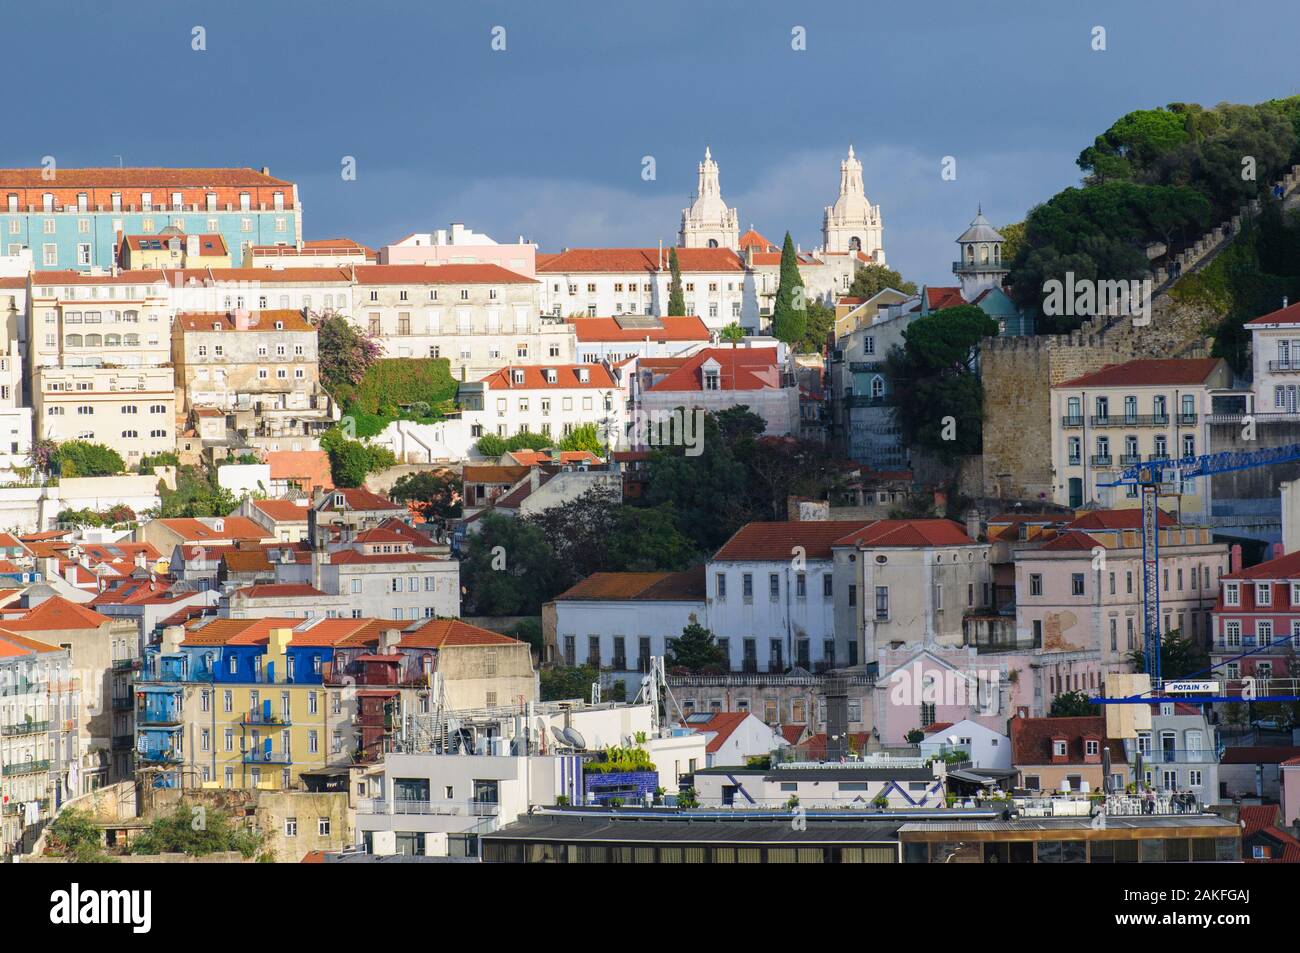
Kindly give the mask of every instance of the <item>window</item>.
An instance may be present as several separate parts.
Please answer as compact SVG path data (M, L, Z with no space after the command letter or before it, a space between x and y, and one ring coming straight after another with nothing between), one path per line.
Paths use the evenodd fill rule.
M1238 583L1226 583L1224 589L1224 601L1226 606L1240 606L1240 588Z
M1261 583L1256 586L1256 602L1258 606L1271 606L1271 584L1265 583Z
M1029 594L1032 596L1041 596L1043 592L1042 574L1038 573L1031 573L1029 576Z
M716 587L715 598L720 601L725 601L726 597L726 576L722 573L716 573Z
M889 590L887 586L877 586L875 592L875 613L876 619L881 621L888 620L889 616Z
M297 837L297 817L286 817L284 824L284 837Z
M753 601L753 579L751 573L745 573L742 577L742 598L747 604Z
M1072 573L1071 580L1072 594L1076 596L1084 595L1085 589L1085 578L1083 573Z

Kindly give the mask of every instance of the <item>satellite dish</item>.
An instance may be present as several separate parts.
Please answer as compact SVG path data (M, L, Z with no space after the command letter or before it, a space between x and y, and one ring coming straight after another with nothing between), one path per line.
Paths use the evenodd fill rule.
M586 743L584 738L578 730L572 727L566 727L563 731L564 736L572 747L579 750L586 750Z
M571 744L565 736L564 731L558 726L552 725L550 728L552 735L559 744L567 747Z

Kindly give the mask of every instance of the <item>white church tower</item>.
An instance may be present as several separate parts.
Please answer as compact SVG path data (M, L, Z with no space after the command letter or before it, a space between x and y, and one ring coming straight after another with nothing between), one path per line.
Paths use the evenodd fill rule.
M970 303L983 291L992 288L1000 288L1010 269L1003 263L1002 254L1003 236L995 230L983 215L981 205L977 210L977 215L968 228L956 241L959 245L959 260L953 264L953 272L959 278L963 298Z
M727 207L720 194L719 169L707 146L704 161L699 164L697 191L690 208L683 210L679 241L679 247L690 248L721 247L738 250L739 231L737 209Z
M850 145L847 158L841 162L839 195L834 205L825 208L823 231L824 251L835 253L847 253L860 252L881 264L885 264L880 207L871 205L865 194L862 176L862 166Z

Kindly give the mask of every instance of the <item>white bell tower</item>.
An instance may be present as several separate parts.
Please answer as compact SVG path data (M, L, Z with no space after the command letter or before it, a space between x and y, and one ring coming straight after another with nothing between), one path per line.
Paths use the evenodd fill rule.
M722 247L738 250L739 231L737 210L728 207L720 194L719 165L712 159L710 150L706 147L704 161L699 164L697 190L690 207L683 210L679 241L679 247L690 248Z
M960 281L963 298L967 301L973 301L983 290L1001 287L1010 269L1004 263L1002 257L1003 236L995 230L983 215L980 205L977 215L968 228L957 240L959 247L959 260L953 264L953 271Z
M885 264L883 248L883 229L879 205L871 205L865 194L862 175L862 164L856 157L851 144L846 159L841 162L839 194L835 204L824 208L823 245L826 252L851 253L858 252L876 259L879 264Z

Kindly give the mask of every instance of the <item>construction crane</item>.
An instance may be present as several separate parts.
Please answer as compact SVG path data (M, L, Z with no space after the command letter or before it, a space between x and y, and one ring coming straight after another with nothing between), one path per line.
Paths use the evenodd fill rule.
M1104 487L1137 486L1141 497L1142 527L1142 573L1143 647L1146 672L1150 675L1153 691L1161 687L1161 638L1160 627L1158 499L1162 485L1183 483L1196 478L1290 462L1300 461L1300 444L1290 444L1278 447L1249 451L1231 451L1173 459L1155 460L1137 464L1121 472L1114 481L1097 484ZM1132 699L1096 699L1101 702L1128 701ZM1270 700L1280 700L1283 696L1275 696Z

